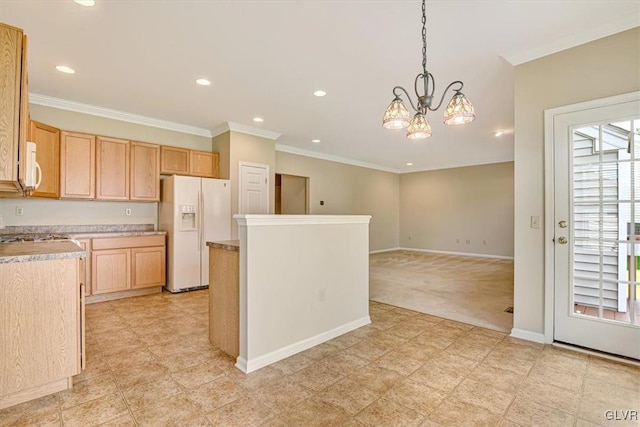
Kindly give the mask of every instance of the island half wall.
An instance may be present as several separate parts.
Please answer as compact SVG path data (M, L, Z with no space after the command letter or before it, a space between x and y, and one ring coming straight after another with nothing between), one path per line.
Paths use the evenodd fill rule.
M239 228L240 252L239 282L240 300L240 343L236 367L247 373L258 369L370 323L369 312L369 216L299 215L235 215Z

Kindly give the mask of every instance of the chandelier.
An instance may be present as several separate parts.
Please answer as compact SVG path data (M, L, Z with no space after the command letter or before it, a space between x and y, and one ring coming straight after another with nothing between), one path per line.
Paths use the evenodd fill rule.
M414 84L414 89L417 99L415 106L408 92L401 85L393 88L394 99L385 111L382 126L387 129L398 129L407 128L407 139L422 139L431 136L431 128L426 116L428 110L434 111L439 109L449 89L453 88L455 92L444 112L444 123L448 125L455 125L469 123L475 119L475 112L473 106L461 91L463 87L463 81L455 81L449 84L444 91L438 104L434 106L435 81L433 75L427 71L426 40L426 13L425 0L422 0L422 72L417 75ZM415 113L412 119L400 96L400 91L404 93ZM419 89L420 85L422 89L422 95Z

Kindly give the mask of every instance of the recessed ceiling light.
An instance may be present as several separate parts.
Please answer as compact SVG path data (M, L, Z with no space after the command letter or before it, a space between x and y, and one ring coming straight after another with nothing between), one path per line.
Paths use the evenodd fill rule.
M197 78L195 82L199 85L203 86L207 86L211 85L211 83L208 79L202 78Z
M315 143L319 143L322 141L318 139L313 139L312 142Z
M75 72L76 71L72 68L64 65L60 65L56 66L56 68L58 71L69 74L74 74Z
M95 5L95 0L74 0L74 2L80 5L88 7L91 7Z
M498 137L504 134L504 131L500 130L497 131L493 134L497 137Z
M260 117L255 117L254 116L253 121L256 122L260 123L264 121L264 119Z
M405 164L407 165L405 166L413 166L413 163L409 162Z
M326 95L326 91L320 90L316 90L313 94L317 97L322 97Z

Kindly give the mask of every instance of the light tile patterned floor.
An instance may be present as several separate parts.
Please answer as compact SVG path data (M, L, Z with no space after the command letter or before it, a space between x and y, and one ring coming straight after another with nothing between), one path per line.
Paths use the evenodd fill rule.
M208 292L198 291L180 295L160 294L87 306L87 369L76 378L74 389L0 411L0 425L131 426L256 426L382 426L491 425L590 426L607 423L605 410L640 410L640 369L568 351L509 338L505 334L377 303L371 302L372 324L246 376L233 367L233 361L207 342ZM635 425L618 421L610 425Z
M510 332L513 325L513 314L503 311L513 305L514 278L512 260L496 259L427 253L402 250L370 255L370 296L372 300L425 313L504 332Z

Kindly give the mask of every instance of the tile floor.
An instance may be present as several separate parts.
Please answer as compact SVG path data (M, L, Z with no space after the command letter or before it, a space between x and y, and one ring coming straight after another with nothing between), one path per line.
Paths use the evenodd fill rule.
M372 300L425 313L504 332L510 332L513 326L513 314L505 312L506 308L513 306L513 292L514 288L513 261L509 260L424 253L403 250L370 255L370 296Z
M371 307L372 324L248 375L234 369L232 360L207 343L208 294L205 290L178 295L165 293L87 306L87 369L75 379L74 389L0 411L0 425L104 426L317 426L435 426L439 425L564 426L606 425L605 411L640 410L640 369L568 351L509 338L505 334L374 302ZM611 426L638 425L638 421L616 421Z

